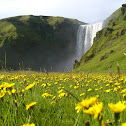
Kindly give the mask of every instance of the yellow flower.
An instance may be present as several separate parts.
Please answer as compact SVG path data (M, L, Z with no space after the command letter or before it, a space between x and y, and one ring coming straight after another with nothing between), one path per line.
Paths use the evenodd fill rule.
M78 89L80 87L78 86L74 86L74 89Z
M101 90L103 87L100 87Z
M21 126L35 126L35 124L33 123L31 124L27 123L29 124L24 124Z
M16 89L12 89L11 93L12 91L13 95L16 91Z
M73 85L68 86L71 88Z
M65 93L61 93L57 96L60 98L64 97L65 95Z
M58 93L62 93L63 91L63 89L62 89L58 91Z
M102 103L97 103L88 109L83 110L83 112L90 115L94 115L94 119L97 119L99 116L99 120L101 120L101 114L103 107L103 103L101 102Z
M85 106L84 105L82 102L79 102L76 106L75 111L76 109L78 114L82 108L83 110Z
M6 93L0 93L0 98L3 98L5 94Z
M88 85L89 84L86 84L86 88Z
M5 86L6 88L10 88L16 84L14 83L10 83L12 84L7 83Z
M106 87L110 85L108 84L106 84Z
M93 89L89 89L87 91L89 92Z
M97 119L99 116L99 120L101 120L101 118L102 114L101 114L103 107L103 103L101 102L99 103L95 103L97 104L93 105L94 113L94 119Z
M86 95L85 94L85 93L81 93L80 96Z
M123 111L124 109L125 111L126 106L124 101L119 101L119 102L115 104L109 103L108 106L110 107L111 111L113 111L115 113L119 113Z
M89 106L95 104L97 102L97 98L95 97L91 97L90 99L86 98L88 99L83 100L77 104L75 109L75 111L76 109L78 114L81 109L84 110L84 108L89 108Z
M53 101L52 100L51 104L55 104L57 102Z
M9 95L11 95L11 91L7 91Z
M59 84L57 83L59 82L55 82L55 85Z
M126 123L124 123L120 126L126 126Z
M102 120L101 125L102 126L107 126L105 122Z
M53 96L53 95L47 93L43 93L42 96L43 97L45 98Z
M54 100L56 97L57 96L53 96L52 100Z
M111 90L112 89L107 89L109 90L105 90L105 92L109 93Z
M99 95L96 95L97 98L99 98Z
M120 92L122 93L126 93L126 89L125 89Z
M46 84L45 84L40 85L44 88L45 86L46 88Z
M30 109L32 107L37 103L35 102L33 102L27 105L26 106L26 110Z
M96 88L95 90L97 91L99 89Z
M14 100L15 103L17 103L17 100Z
M34 83L29 85L24 89L26 90L30 89L36 84Z

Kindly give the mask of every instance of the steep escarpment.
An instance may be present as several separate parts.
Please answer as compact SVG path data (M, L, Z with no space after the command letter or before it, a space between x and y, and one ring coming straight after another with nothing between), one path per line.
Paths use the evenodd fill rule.
M126 57L124 54L126 51L126 4L123 4L121 8L120 8L110 16L107 20L109 19L109 21L108 26L103 29L97 33L96 38L95 36L93 45L90 50L87 51L85 55L83 55L79 63L77 64L81 64L79 66L75 71L94 72L105 72L111 69L113 72L117 71L117 64L121 65L120 66L121 71L126 72Z
M61 17L39 16L25 15L27 16L20 16L8 18L0 20L0 63L1 63L0 67L2 68L7 67L7 69L17 69L22 68L20 69L32 68L32 70L36 70L45 69L49 72L52 68L55 71L62 71L66 69L67 66L71 71L73 61L75 56L76 50L75 45L76 47L76 38L77 30L80 24L85 24L82 22L77 21L79 20L74 19L70 19Z

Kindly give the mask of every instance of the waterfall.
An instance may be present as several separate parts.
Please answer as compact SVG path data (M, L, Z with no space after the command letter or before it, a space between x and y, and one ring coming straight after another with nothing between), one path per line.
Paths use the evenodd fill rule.
M84 54L90 49L93 44L93 40L96 35L96 33L102 29L103 27L103 22L99 22L101 23L92 24L84 25L80 25L78 29L77 36L77 60L81 60L80 59L82 56Z

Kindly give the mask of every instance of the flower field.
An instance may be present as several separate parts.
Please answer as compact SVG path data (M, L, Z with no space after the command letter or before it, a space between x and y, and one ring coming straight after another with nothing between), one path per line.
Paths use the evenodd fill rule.
M1 72L0 75L0 126L82 126L86 125L95 126L100 126L100 125L104 126L108 125L115 126L126 126L126 105L125 101L126 99L126 74L119 75L114 73L110 75L107 72L106 74L100 73L94 73L96 74L90 73L86 74L80 73L48 73L21 71L23 72L17 71L19 72Z

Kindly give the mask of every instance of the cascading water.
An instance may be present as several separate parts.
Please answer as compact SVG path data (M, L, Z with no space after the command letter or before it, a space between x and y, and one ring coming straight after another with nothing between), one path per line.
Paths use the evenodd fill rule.
M96 35L96 33L102 29L103 27L103 22L99 22L101 23L92 24L84 25L80 25L79 30L78 28L77 39L77 58L75 59L79 60L80 60L80 59L82 56L84 54L90 49L93 44L93 40Z

